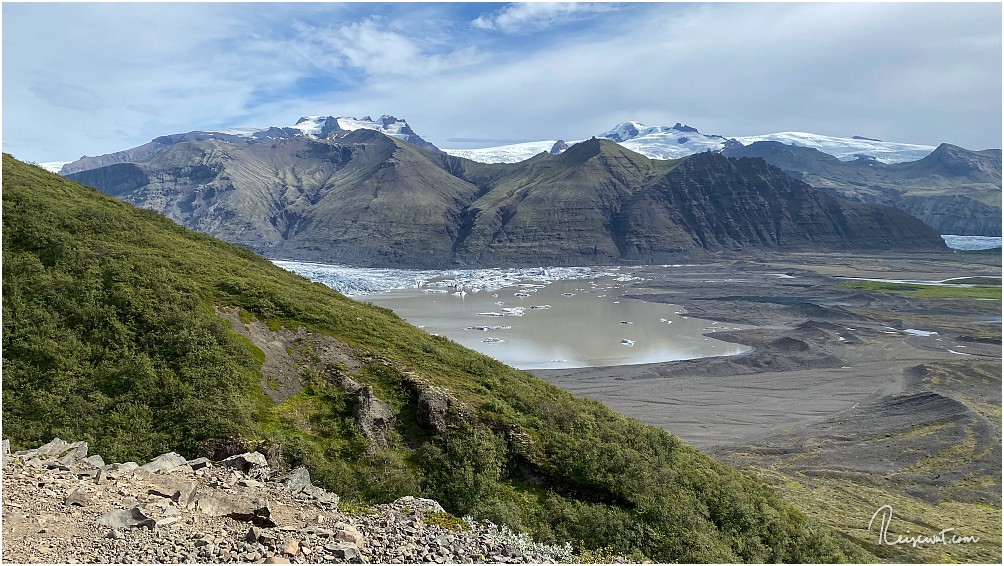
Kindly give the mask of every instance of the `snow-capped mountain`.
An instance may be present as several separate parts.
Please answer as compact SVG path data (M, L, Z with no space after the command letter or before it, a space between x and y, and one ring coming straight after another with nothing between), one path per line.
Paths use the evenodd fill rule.
M352 117L306 116L301 118L291 127L307 135L315 137L327 137L330 133L340 131L354 131L360 129L366 129L378 131L386 135L423 146L431 145L415 133L405 120L388 115L383 115L377 120L373 120L369 115L359 119ZM418 140L422 143L414 143Z
M436 146L420 137L405 120L384 114L377 121L366 115L361 119L352 117L310 116L301 117L294 125L285 127L251 128L234 128L214 130L202 130L162 136L138 147L95 157L85 156L75 161L63 163L55 172L66 175L118 163L132 162L143 159L175 144L213 140L236 144L247 144L259 142L272 143L279 140L302 136L317 138L325 138L361 129L370 129L433 151L440 151ZM51 162L49 167L55 167L58 162Z
M731 138L719 135L704 134L692 127L678 122L673 126L661 126L649 127L637 121L619 123L613 128L596 136L614 141L631 150L653 159L674 159L706 151L720 152L730 144L748 145L758 141L775 141L789 145L813 148L836 157L847 162L863 155L885 163L895 163L918 160L930 154L935 148L931 146L886 142L860 137L844 138L797 132L787 132ZM508 163L522 161L550 148L554 141L547 140L488 148L463 150L443 149L446 153L486 163Z

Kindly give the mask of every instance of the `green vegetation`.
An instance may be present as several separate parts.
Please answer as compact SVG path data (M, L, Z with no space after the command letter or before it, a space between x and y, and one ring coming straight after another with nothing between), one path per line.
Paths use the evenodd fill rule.
M977 285L970 287L963 287L956 284L948 285L925 285L870 281L852 281L839 285L844 288L898 294L910 297L928 299L990 299L1001 300L1001 286Z
M183 228L153 212L135 208L4 155L3 168L3 428L15 449L46 442L54 436L91 442L92 450L114 461L143 460L172 449L193 456L201 442L235 436L280 445L287 465L307 464L315 482L362 506L406 495L433 497L451 513L489 519L545 541L582 541L581 548L646 556L661 562L803 562L870 561L875 557L807 518L758 480L713 460L664 431L641 424L500 363L406 324L389 310L362 304L279 268L248 251ZM321 352L305 352L301 390L276 406L261 390L263 353L216 314L218 308L237 307L274 329L303 329L351 349L359 369L323 361ZM384 449L375 449L354 417L358 398L338 385L344 376L369 387L395 410L397 421ZM415 380L447 390L450 400L443 431L422 420Z

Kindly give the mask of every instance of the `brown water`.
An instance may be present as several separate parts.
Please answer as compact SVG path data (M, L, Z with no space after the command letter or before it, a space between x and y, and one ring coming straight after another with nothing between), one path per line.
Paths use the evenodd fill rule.
M716 340L703 334L740 327L682 316L680 306L624 298L623 293L642 294L647 290L609 276L595 279L557 281L548 283L526 280L520 284L538 287L511 287L456 296L451 288L445 293L429 293L422 289L408 289L355 297L391 309L403 318L433 334L445 336L465 346L521 369L547 369L636 364L736 354L746 351L748 347ZM483 316L478 313L504 313L504 308L523 307L523 316ZM510 328L476 330L469 327L497 325ZM514 293L527 293L525 298ZM530 308L544 305L551 308Z

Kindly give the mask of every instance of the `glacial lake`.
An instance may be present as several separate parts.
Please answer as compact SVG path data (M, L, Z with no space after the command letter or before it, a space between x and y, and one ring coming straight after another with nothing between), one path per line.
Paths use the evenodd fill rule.
M638 300L623 295L645 293L644 283L625 269L560 268L548 270L484 270L441 272L398 270L371 270L295 262L276 261L280 266L336 288L348 289L355 299L392 309L408 322L520 369L548 369L637 364L735 354L747 351L749 347L717 340L704 334L741 327L687 317L679 306ZM381 292L365 292L368 285Z

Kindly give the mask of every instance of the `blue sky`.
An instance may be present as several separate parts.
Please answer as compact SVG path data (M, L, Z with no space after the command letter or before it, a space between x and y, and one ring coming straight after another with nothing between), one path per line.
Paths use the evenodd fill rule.
M621 3L609 4L368 3L310 4L73 4L3 3L3 150L32 162L68 160L134 147L161 135L198 129L292 125L301 115L356 116L390 114L406 119L420 135L441 147L463 147L545 139L583 139L631 119L650 125L691 124L706 133L734 136L795 131L933 145L945 141L973 149L1001 147L1001 4L890 4Z

